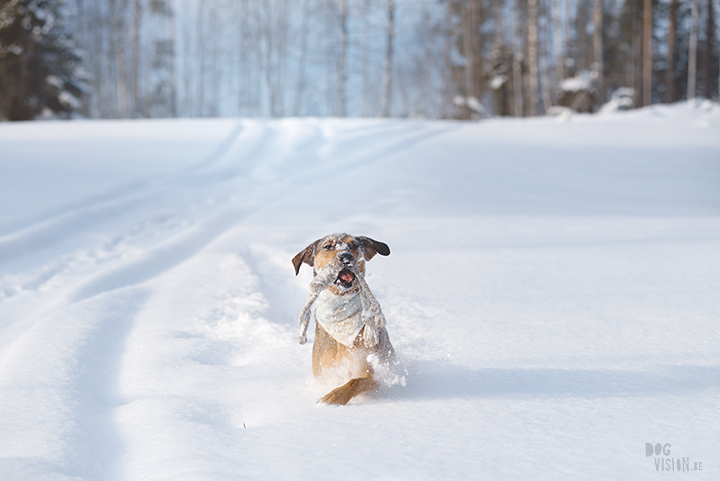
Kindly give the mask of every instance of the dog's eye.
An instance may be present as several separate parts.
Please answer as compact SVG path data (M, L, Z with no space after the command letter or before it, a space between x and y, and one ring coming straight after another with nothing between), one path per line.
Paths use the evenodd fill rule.
M324 246L323 245L323 249L327 250L331 250L333 247L333 245L332 244L328 244Z
M360 244L353 242L351 244L350 242L349 248L352 250L358 249Z

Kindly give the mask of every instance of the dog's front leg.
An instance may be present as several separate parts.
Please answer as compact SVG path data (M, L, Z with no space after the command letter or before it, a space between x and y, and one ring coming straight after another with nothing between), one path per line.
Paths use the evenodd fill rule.
M318 401L328 404L334 404L345 405L353 398L358 395L363 393L377 390L379 386L377 382L371 377L364 377L352 379L344 385L333 390Z

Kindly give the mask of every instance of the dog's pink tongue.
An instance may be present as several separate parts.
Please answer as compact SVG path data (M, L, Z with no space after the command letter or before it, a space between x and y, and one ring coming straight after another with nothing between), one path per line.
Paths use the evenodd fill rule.
M347 283L349 283L353 281L355 276L351 272L345 271L340 274L339 278L343 281Z

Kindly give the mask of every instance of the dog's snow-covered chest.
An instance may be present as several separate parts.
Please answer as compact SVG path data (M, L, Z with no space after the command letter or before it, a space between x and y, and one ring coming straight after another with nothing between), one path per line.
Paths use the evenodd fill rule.
M328 290L324 290L318 295L316 305L316 320L325 330L325 331L337 341L348 347L352 347L357 337L364 325L362 321L362 301L360 295L356 294L351 297L341 296L336 295Z

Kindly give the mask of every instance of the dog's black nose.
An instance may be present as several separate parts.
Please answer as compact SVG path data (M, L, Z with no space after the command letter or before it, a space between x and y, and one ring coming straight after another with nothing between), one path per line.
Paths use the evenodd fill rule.
M352 264L353 260L353 255L349 253L342 253L339 255L339 259L344 265L348 266Z

